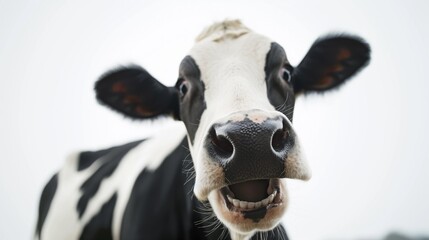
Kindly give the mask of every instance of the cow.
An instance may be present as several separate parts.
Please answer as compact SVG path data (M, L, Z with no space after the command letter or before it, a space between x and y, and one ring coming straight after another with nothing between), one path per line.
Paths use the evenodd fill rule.
M297 97L313 93L322 93L339 87L369 63L371 47L360 37L344 34L330 35L317 39L301 62L295 68L289 63L285 51L278 43L252 31L238 20L228 20L210 25L197 38L194 46L180 64L177 83L171 87L166 87L139 65L122 66L103 74L95 85L96 97L100 103L132 119L154 119L167 116L177 121L150 138L98 151L85 151L70 155L65 164L46 185L41 196L35 238L40 240L77 239L83 240L106 239L124 240L145 239L289 239L280 222L287 208L289 199L284 181L288 179L309 180L311 174L296 133L292 125L295 101Z

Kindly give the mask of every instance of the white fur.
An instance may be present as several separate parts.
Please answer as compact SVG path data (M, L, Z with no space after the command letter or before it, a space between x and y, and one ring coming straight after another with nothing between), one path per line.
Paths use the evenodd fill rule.
M155 170L170 153L180 144L186 133L182 123L174 123L172 126L167 128L154 137L145 141L134 148L127 153L111 176L102 181L99 189L93 198L89 202L85 212L80 220L76 209L77 204L81 195L79 188L100 166L101 158L88 168L82 171L77 172L78 154L72 155L60 171L58 177L58 186L44 225L42 232L42 240L57 240L78 239L85 225L99 212L102 205L106 202L117 192L117 200L113 215L112 229L113 239L118 240L119 238L121 224L126 205L129 199L134 183L138 176L145 168L149 170Z

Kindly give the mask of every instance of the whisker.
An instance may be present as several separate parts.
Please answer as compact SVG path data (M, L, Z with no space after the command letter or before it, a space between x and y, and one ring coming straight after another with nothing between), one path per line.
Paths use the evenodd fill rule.
M226 238L227 236L227 231L225 227L223 227L221 235L219 237L220 240L222 240Z
M274 108L277 109L282 109L286 104L288 100L289 94L287 94L286 101L285 99L284 103Z

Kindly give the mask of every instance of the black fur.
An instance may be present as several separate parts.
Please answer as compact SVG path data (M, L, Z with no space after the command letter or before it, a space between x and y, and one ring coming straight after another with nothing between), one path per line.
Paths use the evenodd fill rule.
M82 152L79 154L78 167L78 171L81 171L86 169L92 165L96 160L110 152L114 151L121 147L112 147L112 148L96 151L88 151Z
M101 166L94 172L92 176L87 179L82 185L80 189L82 193L77 206L77 210L79 214L79 217L82 217L86 209L88 203L91 199L97 192L99 188L102 181L107 178L112 174L119 164L122 158L133 148L143 141L136 141L121 146L112 148L107 151L105 150L99 151L105 153L100 159L101 155L96 153L92 156L97 160L101 162ZM95 161L87 158L85 158L91 162ZM80 159L79 162L83 162Z
M187 157L188 152L183 146L187 142L185 138L180 145L172 152L166 158L162 163L155 171L143 170L139 175L134 185L128 202L125 210L121 229L120 238L124 240L149 239L190 239L192 224L192 204L188 199L190 196L186 190L184 184L186 176L182 175L182 160Z
M201 73L199 68L195 61L191 56L186 56L182 61L180 65L179 74L179 80L176 85L176 88L179 88L182 81L187 81L188 85L188 90L186 94L180 98L180 115L181 119L184 123L187 129L188 135L193 145L195 134L199 126L200 121L202 114L206 108L206 104L204 94L205 90L205 86L201 79Z
M41 237L41 233L43 226L45 220L49 211L50 206L55 195L58 183L58 174L55 174L50 180L47 184L43 190L39 206L39 213L36 228L36 233L39 237L39 240Z
M337 35L330 35L318 39L311 47L306 55L298 66L294 69L292 77L295 92L321 92L338 87L369 63L370 55L370 47L364 40L358 37L342 34Z
M149 74L146 70L138 66L133 65L128 67L122 67L108 72L101 76L95 85L96 96L99 102L125 115L134 119L148 119L169 114L175 118L179 118L178 97L178 93L176 89L172 87L166 87Z
M113 240L112 231L112 226L113 214L116 203L117 197L117 193L115 193L101 208L97 215L92 218L84 228L79 239L80 240Z
M265 73L265 78L267 85L267 93L270 103L274 106L276 110L281 112L286 115L291 122L293 118L293 112L294 108L295 100L294 90L291 82L287 82L287 80L282 78L281 72L283 68L285 68L292 72L293 67L289 63L287 59L286 54L283 48L277 43L273 42L269 51L266 57L266 61L264 69Z

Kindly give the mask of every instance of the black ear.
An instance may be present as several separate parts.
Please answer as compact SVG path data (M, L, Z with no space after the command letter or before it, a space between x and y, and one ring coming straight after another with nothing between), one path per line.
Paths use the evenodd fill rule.
M101 76L95 85L96 96L99 102L129 117L136 119L148 119L163 115L170 115L177 119L179 118L179 99L177 89L170 87L166 87L149 74L146 70L138 66L130 66L128 67L122 67L108 72Z
M368 44L360 38L346 35L339 35L335 36L330 36L318 39L312 46L302 61L294 70L292 76L292 80L294 87L295 93L310 91L320 92L334 88L340 85L356 73L363 67L367 65L370 58L370 48Z

